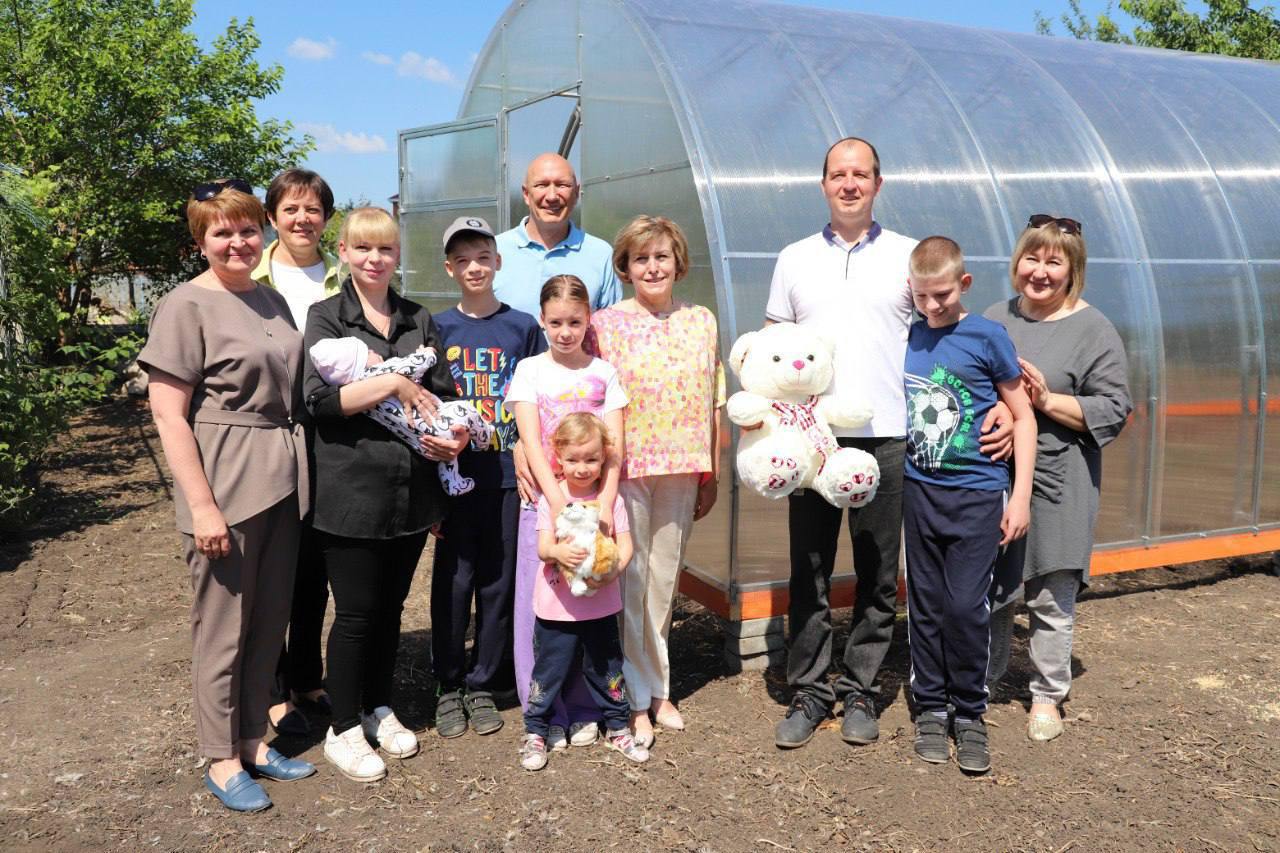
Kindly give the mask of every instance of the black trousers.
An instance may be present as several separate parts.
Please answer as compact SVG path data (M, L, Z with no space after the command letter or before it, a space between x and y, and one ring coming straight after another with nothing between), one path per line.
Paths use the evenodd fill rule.
M464 686L469 690L495 690L512 683L512 674L505 669L511 666L513 638L513 609L519 505L518 493L515 488L479 490L454 498L435 548L431 592L432 668L438 685L444 693ZM469 626L473 599L475 608L475 635L469 664L465 652L465 637Z
M1001 491L943 487L907 479L904 488L904 531L906 551L911 671L911 688L917 712L944 711L950 703L958 717L977 718L987 711L987 679L990 639L990 609L988 597L999 540L1005 498Z
M832 634L830 604L831 581L844 511L826 502L818 493L809 489L789 497L789 526L791 563L787 679L793 690L810 694L830 709L838 700L852 693L877 694L875 680L890 646L896 609L902 516L902 498L905 440L894 438L838 438L839 445L858 448L875 456L880 470L880 486L871 504L848 511L848 527L852 545L856 587L852 630L844 651L834 688L826 679L832 660Z
M626 697L622 669L622 653L616 615L575 622L534 619L534 663L527 707L524 716L526 732L546 737L554 712L554 703L571 672L576 671L579 663L589 692L600 709L607 731L629 730L630 707Z
M390 703L403 606L427 537L425 532L384 540L352 539L319 532L319 546L334 598L335 618L327 643L328 670L327 689L333 705L333 732L340 733L359 724L359 714Z
M276 680L273 702L288 701L291 692L304 693L323 687L323 666L321 650L321 637L329 593L323 564L317 546L316 532L307 523L302 529L293 593L287 643L282 649L276 671Z

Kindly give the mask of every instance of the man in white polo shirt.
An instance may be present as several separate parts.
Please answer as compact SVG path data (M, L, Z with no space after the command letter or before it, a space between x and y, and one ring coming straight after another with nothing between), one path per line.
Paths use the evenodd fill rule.
M878 738L875 679L888 651L894 627L901 532L906 413L903 376L906 343L913 305L907 278L909 256L918 241L883 228L873 217L873 204L882 184L878 154L869 142L852 136L834 143L825 156L821 185L830 210L831 221L821 232L785 247L778 256L766 309L767 322L792 322L827 331L837 343L834 378L830 390L874 407L872 422L860 428L834 430L840 445L859 448L875 456L881 471L880 487L870 505L848 511L857 587L852 628L834 686L826 679L833 655L829 594L843 511L827 503L816 491L802 490L789 497L790 583L788 681L795 694L784 718L776 727L775 744L785 748L803 746L840 699L844 704L841 738L852 744L869 744ZM1012 427L1004 427L985 437L985 447L1007 455Z

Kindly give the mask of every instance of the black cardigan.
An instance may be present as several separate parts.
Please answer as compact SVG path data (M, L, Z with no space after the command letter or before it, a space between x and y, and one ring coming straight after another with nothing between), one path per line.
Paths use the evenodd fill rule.
M443 400L457 399L456 387L449 371L440 335L427 309L390 291L391 323L389 337L385 338L366 321L354 284L348 277L338 294L312 305L306 322L304 386L305 404L314 419L314 528L324 532L349 538L382 539L422 532L443 519L449 503L438 476L437 465L421 456L364 413L343 416L337 387L327 385L317 372L308 354L318 340L351 336L359 338L384 359L408 355L422 345L434 347L438 360L423 378L422 386Z

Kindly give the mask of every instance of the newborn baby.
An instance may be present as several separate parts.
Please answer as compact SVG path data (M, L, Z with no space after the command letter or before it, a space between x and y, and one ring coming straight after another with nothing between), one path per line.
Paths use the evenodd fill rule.
M329 385L340 386L373 376L393 372L403 375L419 384L426 371L436 363L437 357L433 348L423 347L408 355L384 360L357 337L321 339L310 350L311 359L322 379ZM415 411L411 427L400 400L393 394L364 413L382 425L424 457L419 439L422 434L449 438L453 424L464 424L469 434L472 446L478 449L487 446L492 439L493 427L484 420L473 406L463 401L455 401L441 404L433 421L427 424ZM474 488L475 480L462 476L456 459L439 463L439 475L446 492L453 496L465 494Z

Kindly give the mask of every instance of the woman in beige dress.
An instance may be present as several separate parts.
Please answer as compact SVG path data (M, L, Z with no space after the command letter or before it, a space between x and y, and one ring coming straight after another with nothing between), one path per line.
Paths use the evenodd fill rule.
M157 305L139 362L148 372L152 412L175 486L174 503L194 593L192 617L194 709L200 753L211 759L204 785L230 810L258 812L272 803L253 776L288 781L311 775L316 769L308 762L288 758L263 743L272 681L288 618L301 519L308 509L309 493L304 433L296 419L301 414L302 342L283 296L250 278L262 254L264 210L246 182L233 180L197 185L187 206L188 225L209 269L166 295Z

